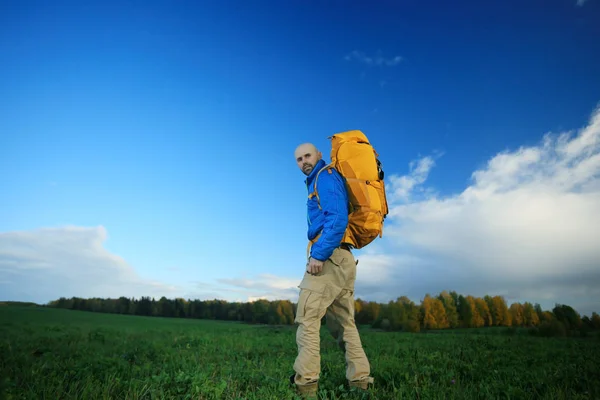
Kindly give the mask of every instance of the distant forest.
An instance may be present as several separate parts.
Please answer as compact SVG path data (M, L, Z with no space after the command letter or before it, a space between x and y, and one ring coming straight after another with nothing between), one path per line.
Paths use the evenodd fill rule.
M544 336L585 336L588 332L600 330L600 316L595 312L590 316L582 316L570 306L557 303L552 310L542 310L539 304L513 302L509 306L502 296L490 296L478 297L460 295L454 291L444 291L436 296L426 295L420 304L416 304L405 296L400 297L387 303L367 302L360 299L355 300L355 320L358 325L368 325L373 328L394 331L416 332L445 329L495 327L529 328L533 334ZM294 323L295 309L296 305L288 300L241 302L229 302L222 300L186 300L181 298L169 299L162 297L158 300L148 297L138 299L123 297L114 299L92 298L87 299L75 297L68 299L64 297L47 303L49 307L96 312L179 318L190 318L235 321L257 324L290 325Z

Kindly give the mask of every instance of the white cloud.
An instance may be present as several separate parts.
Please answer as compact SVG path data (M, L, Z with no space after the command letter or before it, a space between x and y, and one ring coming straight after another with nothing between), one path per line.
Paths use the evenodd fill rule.
M395 56L391 58L386 58L381 55L381 52L377 52L377 53L374 57L368 56L363 52L355 50L345 56L345 60L350 61L354 59L365 64L372 66L394 66L399 64L404 59L400 56Z
M390 193L388 201L392 202L403 201L405 202L411 200L417 193L426 194L434 194L430 189L425 189L421 186L426 180L430 171L435 165L435 160L441 156L441 152L434 156L428 156L409 162L409 174L401 176L393 175L389 178L390 182L390 188L385 190Z
M596 311L600 311L600 107L592 116L587 126L576 133L566 132L559 135L546 134L538 145L500 153L490 159L485 167L472 173L472 183L460 193L442 197L423 185L434 164L429 156L412 163L408 176L391 176L388 185L393 199L386 228L388 239L405 247L409 253L427 261L438 274L425 277L422 271L414 277L420 290L433 293L446 289L463 291L478 295L488 294L505 294L510 298L542 302L550 307L556 302L589 307L593 298ZM412 195L420 190L430 194L425 198L414 200Z
M143 279L122 258L107 251L103 246L107 237L106 230L102 227L83 228L79 227L64 227L0 233L0 288L3 298L44 303L62 296L66 297L77 296L81 297L160 296L174 297L178 292L179 288L158 282Z
M587 1L588 0L577 0L577 6L581 6L580 7L584 5Z

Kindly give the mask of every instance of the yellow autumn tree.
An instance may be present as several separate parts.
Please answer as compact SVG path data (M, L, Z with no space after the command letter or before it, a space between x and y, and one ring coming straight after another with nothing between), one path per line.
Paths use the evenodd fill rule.
M449 328L449 323L444 305L439 298L431 298L432 313L435 320L437 329L444 329Z
M424 329L436 329L437 325L435 317L433 311L433 300L429 294L426 294L424 298L421 303L421 323Z
M438 298L443 304L445 310L445 314L447 319L449 328L455 328L459 326L459 318L458 314L457 305L453 297L447 291L443 291L439 294Z
M356 312L356 319L358 323L371 324L378 319L381 312L381 304L371 301L369 302L363 302L360 308L360 312Z
M294 320L294 313L293 306L290 301L286 300L278 301L276 312L278 323L283 324L292 324Z
M483 325L486 326L491 326L492 324L492 316L488 306L488 303L482 298L475 298L475 302L480 316L483 321Z
M538 314L535 309L533 305L529 302L525 302L522 307L523 319L523 323L525 326L532 327L536 326L540 323Z
M355 313L356 314L360 313L362 310L363 303L361 299L355 299L354 303Z
M497 295L492 297L492 301L493 307L490 311L492 312L492 319L495 326L510 326L510 321L508 307L505 300L502 296Z
M471 313L471 327L480 327L484 326L484 321L478 309L476 299L471 295L467 295L466 299L469 305Z
M543 311L540 320L540 322L550 322L555 319L555 318L552 312L548 311Z
M516 302L512 303L509 309L513 326L523 326L524 319L523 316L523 307L520 303Z

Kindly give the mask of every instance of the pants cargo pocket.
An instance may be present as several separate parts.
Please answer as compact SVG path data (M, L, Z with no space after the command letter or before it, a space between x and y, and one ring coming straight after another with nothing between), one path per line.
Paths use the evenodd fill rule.
M314 290L302 288L300 292L297 307L295 322L298 323L308 322L319 319L319 316L321 311L323 299L323 294Z
M336 249L335 250L332 254L328 260L338 267L342 267L344 263L345 263L347 259L347 255L343 252L346 250Z

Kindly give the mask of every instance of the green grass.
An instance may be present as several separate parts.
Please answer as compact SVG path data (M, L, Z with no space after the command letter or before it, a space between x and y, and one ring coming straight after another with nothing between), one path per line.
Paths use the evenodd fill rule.
M6 399L295 399L287 383L296 353L294 327L252 326L239 323L114 315L45 308L0 306L0 383ZM371 361L375 385L370 397L345 389L344 356L323 328L322 335L322 374L320 398L327 399L587 399L600 398L600 342L599 338L580 339L535 338L525 334L505 335L499 329L485 335L467 331L417 334L379 332L361 328L364 347Z

